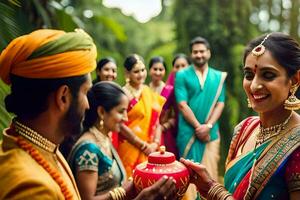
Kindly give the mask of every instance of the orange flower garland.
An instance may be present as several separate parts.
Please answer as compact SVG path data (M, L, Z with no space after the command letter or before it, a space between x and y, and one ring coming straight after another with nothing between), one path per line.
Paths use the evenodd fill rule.
M72 200L73 198L73 197L72 193L68 190L67 185L64 181L60 174L53 168L48 164L48 163L42 156L39 152L39 151L34 148L31 144L27 142L20 136L18 136L16 142L18 146L27 152L28 152L31 157L47 171L59 186L66 200Z

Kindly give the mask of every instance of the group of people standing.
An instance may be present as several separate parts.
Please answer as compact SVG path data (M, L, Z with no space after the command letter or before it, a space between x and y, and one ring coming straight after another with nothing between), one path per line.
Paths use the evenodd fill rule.
M68 33L62 31L43 29L17 38L10 43L0 56L0 77L6 83L11 85L11 93L6 97L5 102L7 111L15 114L10 127L3 132L3 140L0 147L0 199L110 199L114 200L129 199L174 199L176 191L173 177L164 177L151 186L137 193L130 177L136 165L146 160L148 155L163 144L181 160L190 170L193 187L189 188L185 199L203 198L228 200L233 199L300 199L299 147L300 141L300 116L294 111L300 108L297 91L300 84L300 48L298 43L289 36L282 33L273 33L261 36L250 42L245 51L243 63L244 78L243 86L248 98L249 105L259 116L246 118L235 128L227 159L224 186L218 183L219 130L218 121L224 107L226 73L216 70L208 64L211 54L210 44L203 37L196 37L190 42L191 64L185 55L179 54L173 59L173 68L165 84L162 79L166 72L166 65L162 57L155 57L150 60L149 69L151 81L148 87L145 83L147 70L143 60L139 55L134 54L127 57L124 62L126 84L122 87L113 82L117 76L117 64L112 58L106 58L99 61L96 70L97 78L92 84L90 74L96 67L96 48L90 36L82 30ZM61 148L66 159L60 153Z

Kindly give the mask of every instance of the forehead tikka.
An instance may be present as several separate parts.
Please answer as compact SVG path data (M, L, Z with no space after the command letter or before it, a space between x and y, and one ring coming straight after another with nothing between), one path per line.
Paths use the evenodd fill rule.
M254 48L251 52L252 54L253 55L257 57L262 56L260 55L264 54L265 50L265 46L263 44L271 34L270 32L269 34L267 34L260 44L255 47Z
M134 56L136 59L137 60L133 67L137 66L142 68L145 67L144 63L143 62L137 54L134 54Z

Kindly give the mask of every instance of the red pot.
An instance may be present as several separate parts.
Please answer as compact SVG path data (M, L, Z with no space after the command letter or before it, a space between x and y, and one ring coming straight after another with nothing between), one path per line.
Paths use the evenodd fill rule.
M148 163L147 161L137 165L133 173L133 178L136 189L140 192L143 189L150 186L160 179L161 177L165 175L169 177L173 177L176 181L176 185L177 191L176 199L181 199L185 193L189 184L189 172L187 168L181 163L176 160L174 154L166 151L164 146L160 146L160 152L155 152L150 154L148 158Z

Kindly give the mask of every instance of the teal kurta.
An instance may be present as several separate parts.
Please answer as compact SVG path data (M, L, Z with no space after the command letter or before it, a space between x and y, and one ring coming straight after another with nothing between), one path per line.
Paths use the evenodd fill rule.
M217 102L225 102L225 86L224 81L227 73L216 70L210 67L208 67L207 77L206 77L203 88L201 86L197 75L194 66L190 64L190 66L176 73L175 84L175 90L176 102L179 103L185 101L191 109L197 119L201 124L205 124L214 107ZM191 138L195 135L194 127L189 124L183 117L182 113L179 113L179 119L177 141L177 145L179 150L180 156L187 158L201 163L205 147L205 143L203 143L196 138L189 150L185 156L184 153L185 149ZM218 123L215 123L210 131L211 141L218 139L219 131L219 127Z

